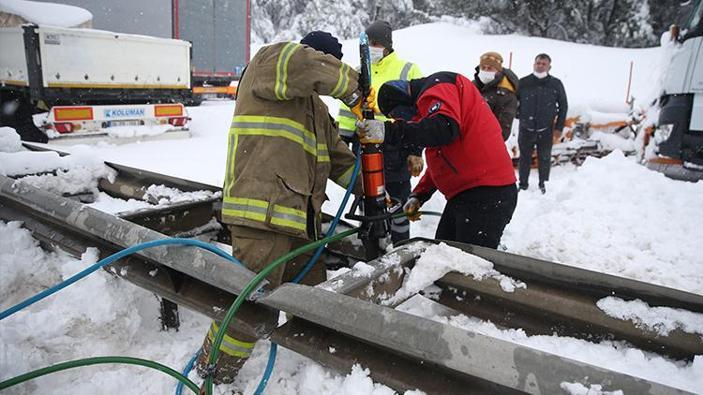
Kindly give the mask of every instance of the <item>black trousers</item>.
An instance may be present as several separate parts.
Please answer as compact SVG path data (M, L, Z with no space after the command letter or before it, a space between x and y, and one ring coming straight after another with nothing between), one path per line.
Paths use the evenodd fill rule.
M398 242L409 238L410 223L406 216L401 216L403 217L391 219L391 239L394 244ZM393 198L400 201L402 205L407 201L411 191L410 182L409 180L408 181L390 182L386 182L386 189L389 195Z
M504 229L511 219L517 203L517 189L515 184L498 187L484 186L474 188L464 191L447 202L438 226L435 238L439 239L462 242L496 249L501 239Z
M538 168L539 178L539 184L544 186L544 182L549 181L549 176L551 165L552 137L552 130L548 129L540 132L529 131L521 128L519 132L518 143L520 152L519 163L519 182L521 187L527 187L528 183L533 151L536 145L537 151Z

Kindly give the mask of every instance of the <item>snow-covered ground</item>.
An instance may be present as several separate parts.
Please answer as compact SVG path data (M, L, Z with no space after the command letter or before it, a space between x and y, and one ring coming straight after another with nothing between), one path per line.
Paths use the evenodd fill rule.
M616 152L603 159L589 159L580 169L570 166L554 168L546 196L532 190L519 194L518 207L502 241L507 251L656 283L703 294L703 257L695 244L703 238L703 183L693 184L669 180ZM179 370L200 345L209 323L206 318L182 308L180 332L161 332L156 299L149 293L100 271L53 297L0 322L0 380L60 361L98 355L127 355L153 359ZM530 72L534 55L545 51L553 57L553 73L564 82L573 113L594 114L623 112L629 62L635 60L633 94L639 98L648 98L659 71L659 49L614 49L517 36L480 36L470 28L444 24L432 24L405 29L395 33L394 44L401 57L418 63L425 73L450 69L471 75L480 54L490 49L502 52L507 61L509 51L513 52L513 69L520 77ZM92 154L103 159L214 185L222 185L226 150L226 137L234 107L233 102L214 102L190 109L192 138L119 145L104 143L90 149ZM423 307L425 302L404 306L410 312L596 364L703 394L703 356L690 363L669 360L615 342L594 343L552 336L528 336L520 330L503 331L492 324L460 316L451 318L433 317ZM5 308L94 262L95 253L88 251L80 262L62 254L45 253L18 223L0 223L0 310ZM9 393L124 393L127 382L133 385L126 393L170 393L175 380L150 370L120 366L84 368L52 375L12 389ZM267 394L391 394L390 389L373 383L361 366L344 377L292 352L281 350ZM235 388L252 394L265 365L268 343L261 341L233 387L222 386L216 390L223 394ZM438 219L429 216L412 224L411 235L433 237ZM325 210L333 213L344 191L330 183ZM646 306L614 307L611 300L605 306L624 317L628 311L650 312ZM423 208L440 212L446 202L438 192ZM345 58L354 65L357 54L356 43L349 41L344 46ZM462 257L442 249L437 254L448 254L446 267L456 268ZM491 268L481 263L484 275L500 278ZM698 322L699 316L680 318L680 313L669 319ZM69 146L68 151L85 152L85 148ZM507 278L508 285L521 286ZM337 104L329 101L332 112Z

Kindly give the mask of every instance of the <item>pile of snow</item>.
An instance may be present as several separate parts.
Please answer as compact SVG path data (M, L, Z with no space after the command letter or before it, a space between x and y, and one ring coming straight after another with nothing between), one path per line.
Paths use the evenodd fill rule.
M178 203L208 200L220 197L222 192L214 192L207 190L202 190L189 192L185 192L175 188L166 187L165 185L150 185L147 189L144 199L151 202L155 202L156 205L169 205Z
M614 297L607 297L597 301L597 306L607 314L612 317L624 320L630 320L637 326L657 333L663 336L667 335L672 331L678 329L688 333L703 335L703 314L695 313L685 310L666 307L652 307L640 300L627 301Z
M174 128L169 123L164 125L131 125L115 126L104 129L110 138L130 138L148 136L154 136L162 134Z
M203 201L213 199L221 196L221 192L215 192L207 190L202 190L189 192L185 192L175 188L167 187L163 185L152 185L148 187L143 199L145 200L130 199L126 200L113 197L104 192L97 192L95 201L89 204L92 208L108 213L115 214L137 211L144 209L152 209L160 207L164 207L180 203Z
M14 129L9 127L0 127L0 152L7 153L11 153L18 152L23 150L20 137Z
M502 241L510 252L666 286L703 294L703 257L700 253L700 242L703 238L701 223L703 216L703 183L689 183L672 180L659 173L651 171L616 151L602 159L590 158L579 169L566 167L554 169L545 196L536 191L536 174L533 170L532 188L519 194L517 207L512 220L506 229ZM422 209L439 209L442 201L435 201Z
M602 341L598 343L567 337L538 335L529 337L522 329L502 329L490 322L463 315L444 317L436 314L434 307L436 303L424 297L417 296L395 309L415 315L424 317L459 328L493 337L586 363L606 369L620 372L695 393L703 392L703 356L696 356L692 362L676 361L632 347L628 343L619 341Z
M99 179L103 178L113 181L115 176L115 171L105 165L103 161L89 149L85 147L77 147L72 155L62 156L53 151L37 152L23 149L19 136L13 128L3 127L0 131L0 175L16 177L29 174L29 176L19 177L17 182L31 185L37 188L59 194L72 194L84 192L92 192L97 193L97 186Z
M465 27L450 23L430 23L393 31L393 45L400 58L416 63L426 75L439 71L451 71L458 72L472 79L481 54L490 51L497 51L504 57L504 66L508 66L512 55L511 69L521 78L531 73L535 55L545 52L552 58L552 74L563 82L569 103L569 116L592 114L601 119L604 113L623 114L629 112L626 100L630 62L634 62L631 91L638 103L648 103L659 95L659 86L651 82L660 80L662 48L631 49L603 47L542 38L514 35L481 35L474 22ZM344 61L354 66L359 65L358 40L344 40L343 45ZM335 114L339 106L335 103L331 103Z
M93 16L87 9L69 5L45 2L22 0L0 0L0 12L17 15L30 22L40 25L47 25L63 27L77 27L85 24L91 21Z
M136 211L142 209L153 208L155 206L143 200L131 199L126 200L113 197L103 192L99 192L96 196L95 200L88 205L93 208L107 213L114 214Z
M590 140L599 142L601 146L604 150L611 151L618 150L624 152L635 152L635 139L627 139L615 134L597 131L592 133L588 140Z
M517 288L526 288L525 284L510 277L503 275L494 269L492 263L484 259L443 243L428 247L417 260L413 268L404 277L402 286L395 295L382 302L386 304L393 304L406 299L430 286L449 272L457 272L469 276L478 281L489 278L499 281L501 288L506 292L513 292Z

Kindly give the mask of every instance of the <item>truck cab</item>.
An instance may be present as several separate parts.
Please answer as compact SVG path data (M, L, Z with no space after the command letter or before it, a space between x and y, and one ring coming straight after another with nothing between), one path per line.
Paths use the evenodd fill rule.
M699 0L688 3L689 11L681 20L680 32L672 28L672 38L676 41L669 67L665 72L660 100L660 112L657 126L654 132L655 155L649 158L646 166L664 173L669 177L691 181L703 180L703 0Z

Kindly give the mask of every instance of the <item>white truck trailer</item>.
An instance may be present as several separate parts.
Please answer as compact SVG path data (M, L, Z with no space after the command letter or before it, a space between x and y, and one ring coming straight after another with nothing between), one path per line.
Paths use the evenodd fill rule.
M79 138L126 134L133 137L155 135L181 136L187 134L188 116L183 103L193 102L191 86L191 44L186 41L117 33L97 30L25 25L21 27L0 28L0 48L4 48L0 57L0 123L15 128L26 141L75 141ZM49 112L40 132L32 123L32 115L38 109Z

